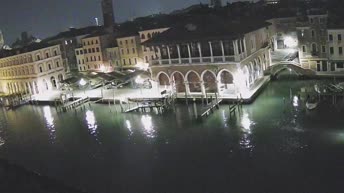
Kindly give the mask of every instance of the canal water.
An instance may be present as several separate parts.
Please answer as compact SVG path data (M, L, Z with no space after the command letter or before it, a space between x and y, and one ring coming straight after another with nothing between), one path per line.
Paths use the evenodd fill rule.
M262 92L253 104L243 106L242 112L230 117L227 104L222 107L203 122L194 122L192 112L192 106L178 105L175 113L162 115L150 114L117 114L112 106L111 113L108 105L93 105L77 112L59 113L52 107L25 106L14 111L0 111L0 134L1 140L0 157L27 168L58 180L68 185L96 193L120 192L127 193L137 192L141 193L180 192L216 193L233 192L341 192L344 178L344 121L341 100L337 104L323 103L313 111L306 110L304 102L296 97L302 87L313 85L321 80L298 80L287 73L281 75L279 80L271 82Z

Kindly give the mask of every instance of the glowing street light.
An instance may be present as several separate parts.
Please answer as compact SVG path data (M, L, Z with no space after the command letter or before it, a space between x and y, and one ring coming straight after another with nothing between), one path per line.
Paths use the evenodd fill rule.
M82 78L79 82L79 84L83 87L88 83ZM84 89L84 95L85 93L85 87Z
M141 76L138 76L135 80L136 84L138 84L140 88L141 96L142 94L142 86L144 83L144 79L141 78Z
M297 46L298 45L297 40L289 36L284 39L284 44L289 48L293 48Z

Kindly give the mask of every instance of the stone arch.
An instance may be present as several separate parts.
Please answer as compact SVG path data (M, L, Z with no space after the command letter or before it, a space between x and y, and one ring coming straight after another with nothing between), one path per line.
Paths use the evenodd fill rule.
M218 74L217 79L219 83L218 86L219 86L219 90L221 94L222 95L226 95L235 94L236 91L234 83L234 78L233 73L226 69L222 69Z
M203 80L205 92L210 93L214 93L218 92L217 84L216 75L215 73L209 70L206 70L202 73L201 78L202 82Z
M157 79L160 86L163 86L170 85L171 80L170 79L167 73L163 72L159 72L157 76Z
M152 37L151 33L148 33L147 38L149 39L153 38Z
M249 73L249 83L252 84L253 83L255 79L254 78L254 66L252 62L251 61L248 65Z
M184 81L184 77L182 73L178 71L174 71L176 72L173 72L171 76L171 80L173 85L173 90L178 93L185 92L186 92L185 84Z
M186 82L188 82L190 92L194 92L192 93L198 92L202 92L201 83L201 78L198 73L192 70L190 71L186 74Z
M56 89L57 87L57 82L55 77L53 75L50 79L50 84L51 82L52 87Z

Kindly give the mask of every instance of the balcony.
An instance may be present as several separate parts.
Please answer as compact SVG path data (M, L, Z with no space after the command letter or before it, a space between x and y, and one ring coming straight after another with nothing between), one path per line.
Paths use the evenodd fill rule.
M234 55L232 56L222 56L204 57L185 58L161 59L156 59L151 61L151 65L153 66L158 65L173 65L192 64L202 64L211 63L215 64L218 63L235 62L235 58Z

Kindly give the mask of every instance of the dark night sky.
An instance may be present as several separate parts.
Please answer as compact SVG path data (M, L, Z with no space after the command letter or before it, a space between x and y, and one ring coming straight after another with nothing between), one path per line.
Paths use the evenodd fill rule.
M97 16L102 24L100 0L1 0L0 13L0 28L4 34L6 43L10 44L18 37L22 31L27 31L35 36L42 38L55 34L60 31L63 31L72 26L76 28L94 24L94 18ZM114 0L115 14L116 20L121 22L134 17L148 15L153 13L168 12L201 2L206 4L210 0ZM223 2L232 1L239 1L237 0L223 0Z

